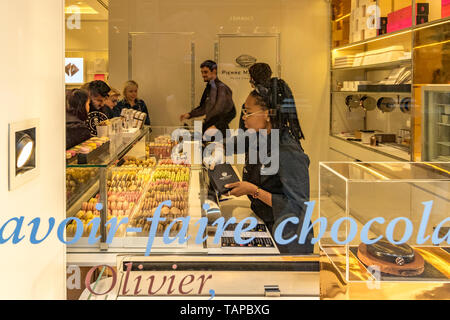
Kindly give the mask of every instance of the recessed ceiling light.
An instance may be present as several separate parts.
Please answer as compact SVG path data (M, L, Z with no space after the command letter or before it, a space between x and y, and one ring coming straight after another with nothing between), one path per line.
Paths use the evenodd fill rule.
M65 14L78 14L76 13L83 14L98 14L100 13L90 6L86 4L80 3L77 4L79 5L74 5L65 7Z

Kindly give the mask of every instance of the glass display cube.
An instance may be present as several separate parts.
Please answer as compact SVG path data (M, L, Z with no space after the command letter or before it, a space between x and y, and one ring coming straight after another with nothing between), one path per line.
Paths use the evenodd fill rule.
M334 162L325 162L320 164L320 191L319 200L320 230L327 223L320 240L320 246L323 254L327 256L345 282L375 281L408 281L433 282L438 281L449 282L450 272L449 228L450 224L450 163L417 163L395 162L390 163ZM441 239L441 244L433 243L433 233L435 238ZM367 243L372 239L377 239L376 245ZM392 246L392 241L406 244ZM390 241L383 245L383 240Z

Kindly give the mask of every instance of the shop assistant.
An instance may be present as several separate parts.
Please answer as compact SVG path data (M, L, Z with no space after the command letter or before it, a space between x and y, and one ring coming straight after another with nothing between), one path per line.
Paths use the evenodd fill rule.
M207 60L201 64L201 73L204 80L207 84L202 96L199 106L190 112L180 116L180 121L193 118L200 117L206 115L206 117L203 123L203 132L209 129L215 129L221 131L224 138L229 124L236 116L236 109L232 97L232 90L225 84L217 78L217 64L211 60Z
M282 239L289 239L295 234L299 235L306 212L305 202L309 201L310 192L309 175L309 158L304 152L299 139L294 136L291 132L298 132L300 128L293 128L298 122L291 122L283 116L278 107L271 103L271 94L270 89L257 85L256 90L251 92L245 103L243 111L243 120L247 129L254 129L258 134L258 140L251 140L246 143L246 164L244 168L243 181L224 186L230 189L229 195L240 196L247 195L251 202L251 208L258 217L262 219L272 234L280 223L289 217L297 217L301 223L297 225L289 223L284 227ZM267 141L270 141L271 130L279 129L279 169L276 174L264 175L260 169L264 168L259 159L256 164L249 164L248 149L253 148L259 150L259 148L267 148L267 153L270 157L277 156L271 150L271 143L261 144L260 133L264 128L267 133ZM308 254L313 252L311 241L313 237L313 232L311 228L304 244L298 244L296 240L286 245L278 245L280 252L288 254Z

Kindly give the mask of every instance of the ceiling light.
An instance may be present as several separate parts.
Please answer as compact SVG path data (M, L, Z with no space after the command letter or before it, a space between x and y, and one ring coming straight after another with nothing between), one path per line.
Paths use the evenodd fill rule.
M98 14L100 13L93 8L88 5L80 4L82 5L75 5L69 6L65 8L65 14Z

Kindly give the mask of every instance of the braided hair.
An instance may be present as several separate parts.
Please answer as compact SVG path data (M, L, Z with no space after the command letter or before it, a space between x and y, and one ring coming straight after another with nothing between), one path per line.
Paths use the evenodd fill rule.
M286 83L282 79L272 78L269 87L264 86L259 84L255 86L255 90L250 95L256 98L256 103L268 111L271 118L272 127L279 129L287 129L293 138L300 143L300 140L305 138L298 119L296 108L292 93Z

